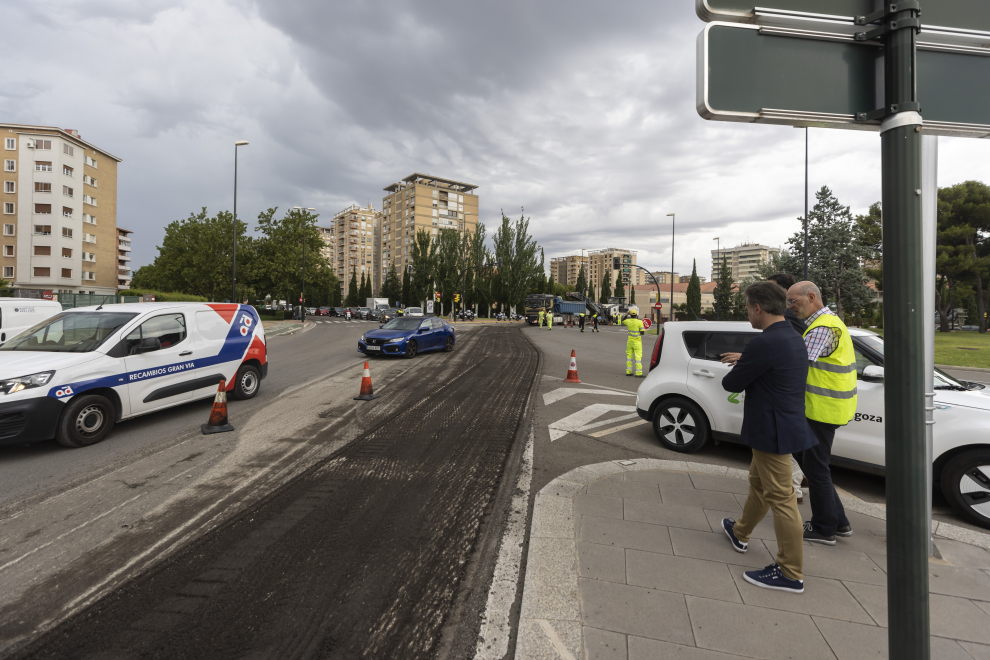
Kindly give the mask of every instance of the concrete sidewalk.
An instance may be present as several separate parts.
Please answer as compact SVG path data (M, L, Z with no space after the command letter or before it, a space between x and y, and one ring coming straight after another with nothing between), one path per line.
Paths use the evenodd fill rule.
M640 459L629 465L602 463L580 467L552 481L537 494L534 506L516 652L516 659L599 660L785 658L848 660L887 657L886 538L883 507L843 496L855 534L832 547L804 544L805 594L796 595L758 588L743 581L742 572L772 564L776 551L771 517L757 526L746 554L735 553L720 527L722 517L738 518L749 487L743 470L689 462ZM935 525L936 543L944 559L930 561L932 657L938 659L990 659L990 536L944 523ZM808 503L801 506L803 519L811 518Z

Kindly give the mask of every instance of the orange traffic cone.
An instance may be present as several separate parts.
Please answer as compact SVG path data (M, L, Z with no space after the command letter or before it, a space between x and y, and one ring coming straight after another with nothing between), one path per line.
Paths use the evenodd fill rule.
M359 396L354 398L354 400L371 400L377 398L377 395L373 394L373 389L370 374L369 362L364 362L364 369Z
M564 382L569 383L581 383L578 377L576 366L576 353L573 349L570 359L570 364L567 376Z
M226 380L220 380L218 390L211 411L208 423L201 426L202 434L208 434L219 433L234 430L234 427L228 422L227 411L226 384Z

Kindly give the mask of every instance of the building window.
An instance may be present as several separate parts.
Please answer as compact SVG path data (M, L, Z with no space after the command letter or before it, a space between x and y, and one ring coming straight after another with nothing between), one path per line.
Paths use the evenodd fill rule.
M63 195L70 197L74 197L74 192L73 188L66 186L63 185Z
M12 181L4 181L4 193L16 193L16 182Z
M88 156L84 155L84 160L85 164L90 166L94 168L98 168L98 165L96 160Z
M61 271L61 277L66 279L70 279L72 276L72 270L68 268L62 268Z
M10 150L16 150L16 138L5 138L5 149Z
M52 172L52 163L50 162L36 161L35 166L36 164L35 171L41 171Z
M97 220L95 216L84 213L82 219L84 223L93 224L97 224Z
M15 246L11 244L3 245L3 257L15 257Z
M84 178L84 183L94 187L98 187L97 182L97 180L87 175L84 175L83 180Z
M52 183L35 182L34 187L34 191L37 193L51 193L52 187L51 189Z
M67 166L63 166L63 175L70 177L72 177L74 172L73 168Z
M63 144L63 153L70 156L74 156L74 147L71 145L67 144Z
M51 246L39 246L37 245L33 247L33 256L51 256Z
M4 224L4 228L3 233L4 236L15 236L15 224Z
M68 207L63 207L63 216L68 218L72 218L73 210L72 208Z
M35 150L51 150L52 146L51 140L35 139Z
M15 275L14 267L10 266L3 266L3 276L5 279L12 280Z
M50 277L50 268L46 267L34 267L33 271L34 273L34 277L43 277L45 278Z
M89 204L95 206L97 205L97 201L94 197L87 195L83 194L83 199L84 203Z
M4 205L4 214L15 214L15 203L5 202Z
M35 204L35 214L51 214L51 210L52 206L51 204Z
M4 171L11 172L16 172L16 161L11 159L4 160Z
M62 236L66 238L72 238L73 236L73 231L72 229L67 227L63 227L62 230Z

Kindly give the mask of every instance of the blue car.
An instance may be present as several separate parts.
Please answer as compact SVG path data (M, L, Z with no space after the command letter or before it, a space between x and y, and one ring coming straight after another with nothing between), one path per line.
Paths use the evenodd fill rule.
M455 334L452 326L441 318L401 317L389 321L376 330L369 331L359 339L358 350L367 355L401 355L407 358L414 358L418 353L434 350L452 351L455 343Z

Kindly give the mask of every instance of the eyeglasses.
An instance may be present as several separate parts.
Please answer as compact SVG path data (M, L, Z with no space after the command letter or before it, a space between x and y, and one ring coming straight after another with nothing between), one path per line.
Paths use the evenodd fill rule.
M793 306L797 301L797 299L789 299L787 300L786 301L786 305L789 306Z

